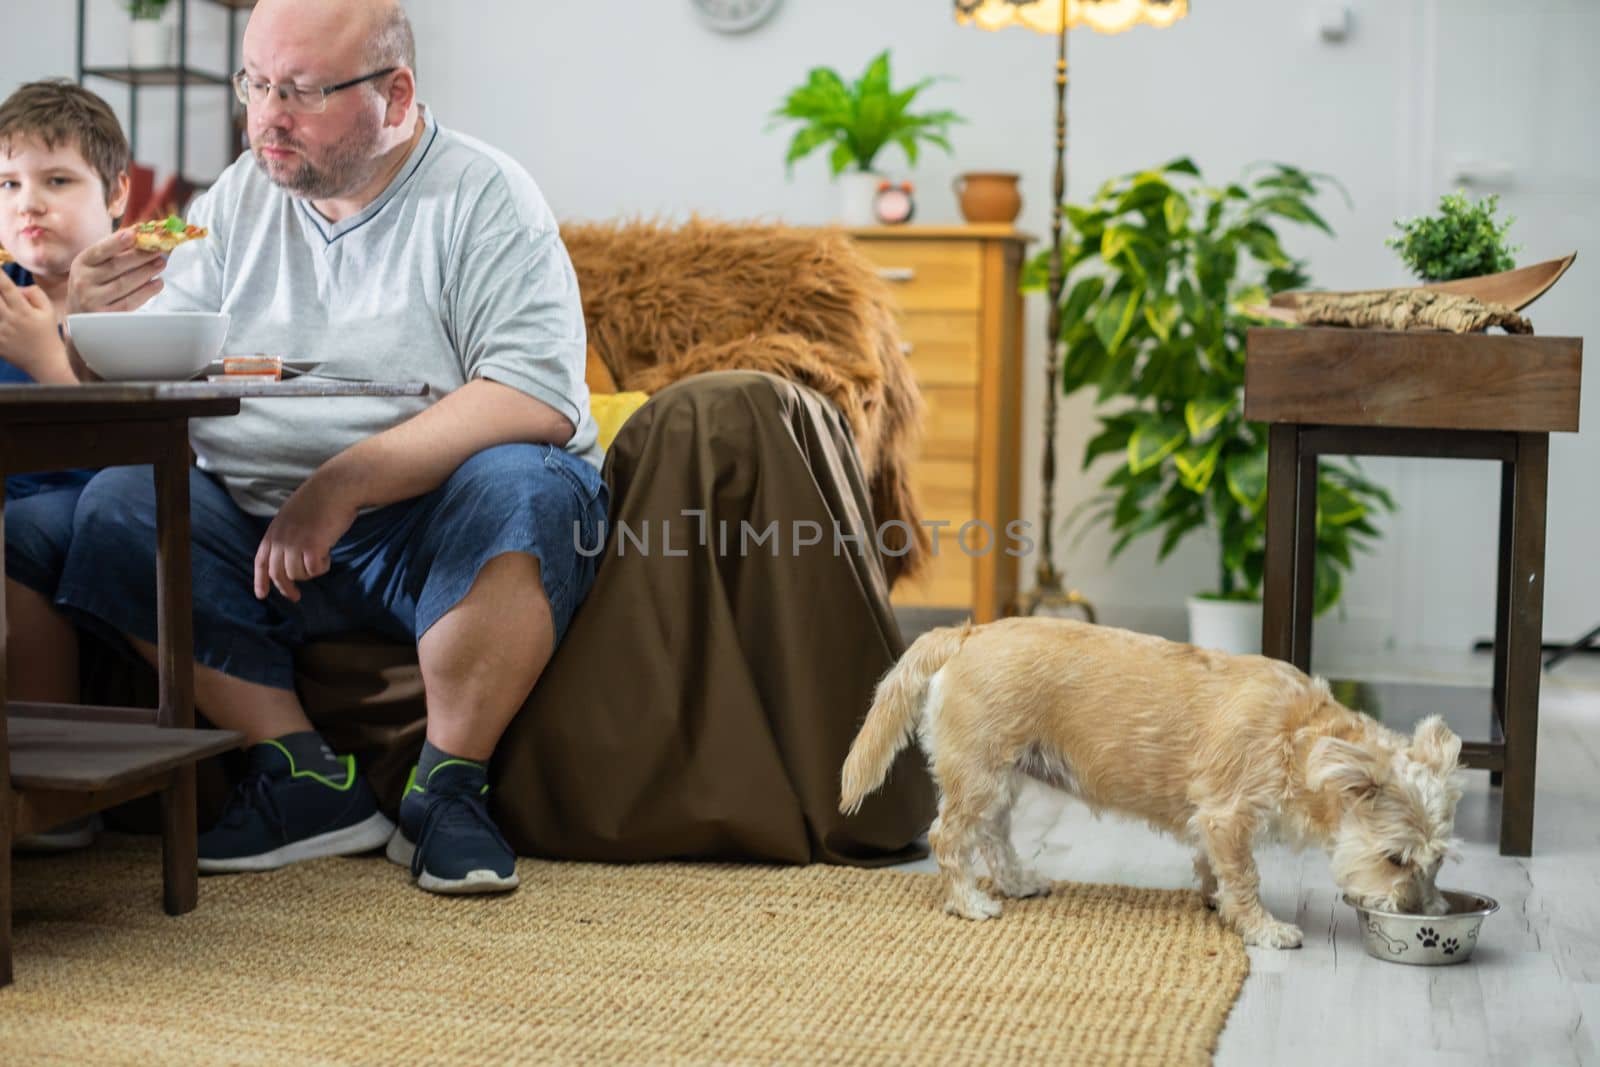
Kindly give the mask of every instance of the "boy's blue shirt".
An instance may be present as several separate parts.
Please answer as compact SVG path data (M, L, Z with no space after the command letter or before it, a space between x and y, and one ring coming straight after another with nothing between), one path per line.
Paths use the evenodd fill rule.
M82 487L93 475L93 469L7 475L5 479L5 499L10 500L20 499L42 491ZM31 376L4 359L0 359L0 385L33 383ZM20 287L27 287L34 284L33 275L19 264L12 262L0 267L11 281Z

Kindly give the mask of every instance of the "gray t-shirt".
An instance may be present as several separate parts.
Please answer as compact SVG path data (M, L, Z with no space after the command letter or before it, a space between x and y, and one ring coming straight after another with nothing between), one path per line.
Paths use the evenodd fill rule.
M509 157L473 139L438 127L425 108L423 137L390 186L365 210L335 225L270 182L248 154L235 162L191 208L188 221L211 229L209 238L178 248L171 257L163 291L145 307L151 310L222 310L232 316L225 354L267 354L319 363L318 372L341 378L426 381L428 397L364 397L245 400L237 416L193 421L190 436L200 468L217 475L244 511L270 517L319 466L351 445L403 422L469 381L484 377L552 405L578 429L566 449L597 466L601 458L585 380L585 330L577 281L551 212L531 177Z

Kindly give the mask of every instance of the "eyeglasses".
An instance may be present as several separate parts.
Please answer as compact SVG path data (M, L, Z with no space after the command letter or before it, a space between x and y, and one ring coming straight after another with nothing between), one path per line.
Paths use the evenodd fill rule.
M381 77L396 71L399 67L391 66L338 84L320 87L303 87L292 84L279 84L251 79L244 69L239 71L231 79L238 101L247 107L264 104L271 94L276 93L280 102L291 112L312 114L321 113L326 109L328 95Z

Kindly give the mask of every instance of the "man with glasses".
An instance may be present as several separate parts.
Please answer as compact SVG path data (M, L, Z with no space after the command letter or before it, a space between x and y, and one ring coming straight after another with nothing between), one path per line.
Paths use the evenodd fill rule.
M86 250L72 267L72 310L221 310L231 314L229 349L312 360L330 377L427 381L429 398L333 398L243 405L239 416L193 423L198 469L191 474L197 703L214 724L246 733L250 772L199 846L202 871L249 871L383 846L429 890L456 894L515 888L514 857L485 808L487 759L542 671L594 576L575 546L594 543L607 506L584 379L585 332L576 280L551 212L528 174L498 151L442 128L416 98L412 28L395 0L261 0L252 13L234 86L247 111L252 153L232 165L189 213L214 236L165 257L136 252L125 233ZM358 630L416 642L428 701L427 741L393 829L348 756L335 756L311 726L293 688L293 650L308 640ZM83 494L58 603L154 658L154 500L149 470L117 468L95 477Z

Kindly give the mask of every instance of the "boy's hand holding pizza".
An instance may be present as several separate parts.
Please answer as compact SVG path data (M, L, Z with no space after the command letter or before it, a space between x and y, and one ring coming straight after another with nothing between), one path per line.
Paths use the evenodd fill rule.
M0 272L0 356L40 383L71 383L76 381L58 330L58 318L50 300L38 286L19 287L7 276Z

